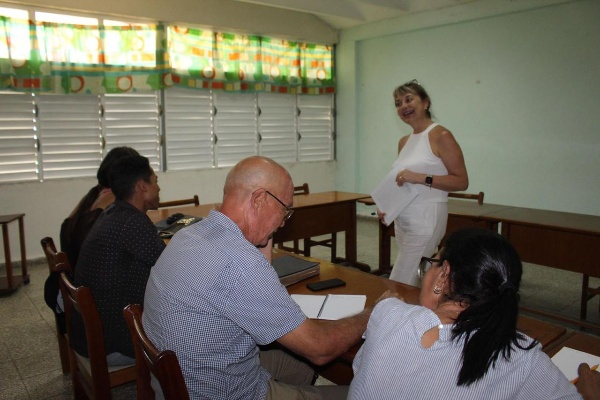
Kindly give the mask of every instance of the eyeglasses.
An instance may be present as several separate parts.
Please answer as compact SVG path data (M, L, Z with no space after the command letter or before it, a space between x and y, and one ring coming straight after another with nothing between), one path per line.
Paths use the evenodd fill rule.
M431 267L432 267L433 263L437 263L441 264L445 260L439 259L426 257L422 257L418 268L418 274L422 279Z
M287 206L278 198L270 192L267 190L265 190L265 191L285 208L285 214L283 220L283 221L287 221L292 215L294 212L294 210Z

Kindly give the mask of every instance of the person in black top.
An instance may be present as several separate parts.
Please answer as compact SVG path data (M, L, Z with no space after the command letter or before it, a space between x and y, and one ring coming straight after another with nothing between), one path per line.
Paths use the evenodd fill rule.
M82 245L74 276L74 286L88 286L94 297L103 326L108 365L125 365L134 363L134 352L129 333L122 311L126 305L134 303L142 304L146 285L151 269L166 246L146 214L147 210L158 208L160 190L157 177L151 167L147 158L138 155L122 158L114 164L109 174L111 188L116 198L115 202L106 208L93 226ZM82 321L73 314L71 347L83 356L87 356L87 348Z
M104 157L97 172L97 185L91 188L88 192L78 203L67 218L65 218L60 228L60 247L62 252L66 253L72 272L76 266L81 245L97 219L106 207L114 202L115 198L110 188L109 173L115 163L121 158L139 154L136 150L130 147L122 146L111 149ZM51 272L44 283L44 298L47 305L55 313L57 320L57 326L61 334L66 333L66 323L63 306L63 301L59 291L59 273Z

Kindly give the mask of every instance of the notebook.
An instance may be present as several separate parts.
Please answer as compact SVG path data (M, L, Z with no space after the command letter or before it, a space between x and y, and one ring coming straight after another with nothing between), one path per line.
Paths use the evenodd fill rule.
M320 267L319 262L306 260L290 255L283 255L283 256L276 258L272 261L272 265L277 273L281 283L285 286L288 286L297 282L319 274L320 272Z

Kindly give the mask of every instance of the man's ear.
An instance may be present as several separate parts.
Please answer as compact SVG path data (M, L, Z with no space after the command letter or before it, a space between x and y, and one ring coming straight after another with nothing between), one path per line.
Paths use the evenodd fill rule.
M143 193L144 193L147 191L148 191L149 184L143 179L139 179L136 183L136 190L138 190Z
M265 202L266 193L263 189L258 189L251 193L251 204L254 210L255 209L259 209Z

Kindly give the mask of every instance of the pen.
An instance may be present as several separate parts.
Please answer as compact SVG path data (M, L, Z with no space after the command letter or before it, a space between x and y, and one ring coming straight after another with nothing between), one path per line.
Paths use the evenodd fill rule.
M599 365L597 364L591 367L590 368L591 371L594 371L598 369ZM580 377L577 377L571 381L571 383L576 384L578 382L579 378Z

